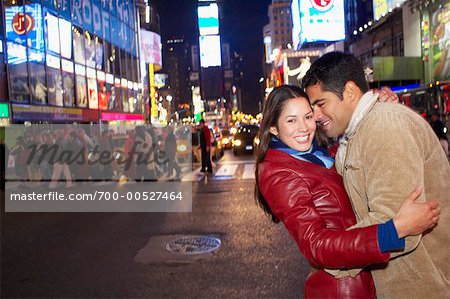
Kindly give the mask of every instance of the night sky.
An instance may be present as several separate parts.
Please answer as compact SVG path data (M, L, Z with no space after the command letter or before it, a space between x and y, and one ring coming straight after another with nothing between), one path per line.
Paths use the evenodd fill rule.
M268 22L267 9L272 0L219 0L219 10L221 33L223 42L229 42L231 47L231 52L235 51L243 55L244 61L243 68L244 76L242 84L242 106L244 112L255 114L258 112L258 101L262 96L262 87L258 80L263 74L263 28ZM160 16L161 33L163 42L175 36L182 36L191 44L196 43L197 27L197 15L196 13L197 1L191 0L154 0L153 2Z

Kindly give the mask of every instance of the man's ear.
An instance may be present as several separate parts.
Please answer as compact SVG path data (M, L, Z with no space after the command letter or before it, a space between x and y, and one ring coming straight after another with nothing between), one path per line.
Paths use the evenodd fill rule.
M343 98L346 99L351 102L358 101L361 96L361 92L358 86L352 81L349 81L345 84L343 94Z
M277 131L276 127L270 127L270 128L269 132L274 135L277 136L278 135L278 131Z

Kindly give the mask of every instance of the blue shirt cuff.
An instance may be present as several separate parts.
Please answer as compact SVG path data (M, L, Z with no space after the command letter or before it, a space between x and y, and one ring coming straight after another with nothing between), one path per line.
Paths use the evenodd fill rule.
M380 250L383 253L393 251L402 251L405 247L405 238L399 238L395 227L392 219L385 223L378 225L378 242Z

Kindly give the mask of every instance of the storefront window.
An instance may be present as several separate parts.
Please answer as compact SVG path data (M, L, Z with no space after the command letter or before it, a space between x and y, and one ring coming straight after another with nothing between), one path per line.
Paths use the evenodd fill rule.
M33 62L29 62L30 82L31 91L32 103L41 105L47 103L47 96L46 75L45 66L42 64Z

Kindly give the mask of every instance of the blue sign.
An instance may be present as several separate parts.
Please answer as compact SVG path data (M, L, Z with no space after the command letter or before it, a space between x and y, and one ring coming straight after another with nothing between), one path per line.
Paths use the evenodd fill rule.
M9 40L24 46L28 45L35 49L43 51L44 47L43 21L41 5L39 4L27 4L24 11L22 6L14 6L6 7L5 10L6 38Z

